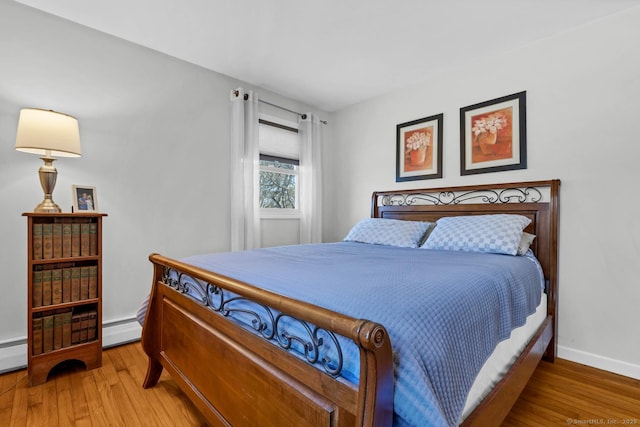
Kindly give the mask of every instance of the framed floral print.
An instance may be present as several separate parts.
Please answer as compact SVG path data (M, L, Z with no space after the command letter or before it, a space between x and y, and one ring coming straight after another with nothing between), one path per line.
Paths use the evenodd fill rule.
M526 91L472 105L460 109L460 131L461 175L466 175L520 169L526 169L527 165L526 148Z
M396 125L397 126L396 159L396 182L438 178L442 178L443 116L443 114L439 114Z

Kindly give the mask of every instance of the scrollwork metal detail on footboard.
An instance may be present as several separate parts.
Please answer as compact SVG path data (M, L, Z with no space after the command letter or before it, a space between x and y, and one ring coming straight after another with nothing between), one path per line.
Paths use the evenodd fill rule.
M536 187L526 187L524 188L510 188L491 190L479 190L455 192L451 191L433 192L435 193L425 192L415 193L411 192L405 193L400 192L392 194L386 194L379 197L378 206L393 206L432 205L454 205L468 203L483 203L487 204L504 203L536 203L541 201L543 196L540 190Z
M179 271L169 267L164 267L161 282L179 292L187 295L212 311L226 317L230 317L247 329L251 329L266 340L276 344L281 348L305 360L310 364L322 368L325 372L333 377L341 376L344 361L342 349L336 334L331 331L318 327L308 322L280 312L272 308L241 296L236 295L219 286L199 280ZM299 324L301 330L305 331L308 336L302 336L290 333L288 327L293 323ZM334 358L328 353L335 353Z

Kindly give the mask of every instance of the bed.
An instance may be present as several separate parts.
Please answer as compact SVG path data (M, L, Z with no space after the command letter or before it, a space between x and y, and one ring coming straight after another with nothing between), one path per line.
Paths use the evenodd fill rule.
M316 247L288 248L259 250L253 258L234 264L242 254L218 254L212 259L196 256L180 261L153 254L149 257L154 267L152 289L145 309L142 345L150 360L143 387L153 387L165 368L212 425L245 425L374 426L411 425L398 412L407 411L405 401L429 401L434 414L428 425L500 425L542 357L552 362L556 355L556 305L558 267L557 254L559 180L543 181L412 190L375 192L372 197L371 218L410 223L443 221L430 228L426 242L435 241L435 230L444 230L447 219L487 218L497 215L527 218L524 231L535 236L526 257L415 248L394 248L351 241L327 244ZM438 344L454 351L479 353L480 366L470 374L451 374L451 388L443 371L436 374L434 398L419 387L412 393L403 367L408 353L400 343L416 339L400 337L398 329L423 331L422 326L364 310L378 301L393 301L395 296L384 293L385 270L392 253L401 253L403 262L418 266L427 254L434 257L435 267L448 263L445 252L457 258L452 265L471 264L473 271L482 271L491 264L516 261L527 266L534 254L544 290L533 308L516 317L511 311L503 318L517 317L506 332L496 332L495 342L501 348L522 334L515 348L496 374L485 372L496 351L474 342L470 347L460 342ZM278 288L284 270L295 271L300 283L312 283L323 267L326 272L326 287L337 286L343 298L320 299L313 291L308 295ZM372 283L381 277L375 296L350 292L359 280L346 274L361 252L371 253L362 276ZM462 409L459 392L452 410L440 408L439 395L458 388L457 383L465 383ZM283 268L295 256L315 260L315 266ZM271 262L279 266L277 274L267 268ZM338 276L347 277L347 283L338 283ZM461 329L472 330L473 321ZM487 272L489 282L497 273ZM426 311L436 313L436 305ZM528 325L528 332L517 332ZM485 382L476 389L476 382Z

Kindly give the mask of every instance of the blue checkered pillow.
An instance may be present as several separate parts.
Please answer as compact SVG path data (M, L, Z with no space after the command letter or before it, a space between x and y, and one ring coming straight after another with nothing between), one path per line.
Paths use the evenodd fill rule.
M402 247L406 247L417 248L421 242L424 235L433 223L427 222L410 221L376 218L366 218L357 223L343 240L346 241Z
M524 228L532 221L528 218L520 215L502 214L482 215L445 217L438 220L434 229L421 247L427 249L493 253L516 255Z

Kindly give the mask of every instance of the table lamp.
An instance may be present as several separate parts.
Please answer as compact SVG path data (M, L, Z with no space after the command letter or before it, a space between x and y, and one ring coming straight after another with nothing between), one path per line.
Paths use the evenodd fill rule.
M39 170L39 176L45 199L35 208L34 212L60 213L61 209L52 199L52 193L54 189L57 177L57 171L53 164L56 159L51 156L64 157L81 157L81 151L77 118L50 110L28 108L20 111L16 140L16 150L41 155L44 163Z

